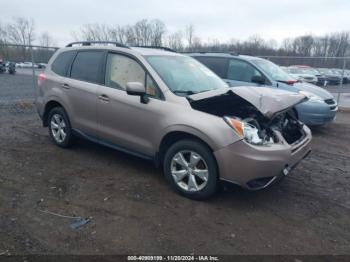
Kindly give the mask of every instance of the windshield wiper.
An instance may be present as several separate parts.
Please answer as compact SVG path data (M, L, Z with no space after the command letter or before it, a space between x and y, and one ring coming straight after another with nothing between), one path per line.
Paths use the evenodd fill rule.
M197 93L201 93L211 91L216 89L208 89L206 90L202 90Z
M190 90L173 90L172 92L176 94L179 94L192 95L197 93Z

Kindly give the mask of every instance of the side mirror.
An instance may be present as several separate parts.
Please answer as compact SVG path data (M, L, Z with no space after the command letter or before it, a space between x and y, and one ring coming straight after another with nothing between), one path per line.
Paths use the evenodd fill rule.
M265 78L262 76L256 75L252 77L251 82L263 85L263 84L267 83L265 81Z
M140 102L143 103L148 103L149 99L146 94L146 90L144 84L143 84L139 82L128 82L126 85L126 91L128 95L139 96L140 96Z

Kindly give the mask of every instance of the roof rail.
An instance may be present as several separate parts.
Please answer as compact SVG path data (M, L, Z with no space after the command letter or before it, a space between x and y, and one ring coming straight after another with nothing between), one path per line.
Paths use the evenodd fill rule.
M135 46L131 46L133 47L146 48L156 49L160 49L165 51L174 52L176 53L177 51L173 49L167 47L159 46L148 46L139 45Z
M114 45L118 47L130 48L128 46L118 42L112 41L78 41L76 42L72 42L65 46L68 47L72 47L74 45L91 46L93 44L109 44Z
M198 53L202 54L209 53L226 54L229 54L233 56L238 56L239 54L233 51L226 51L228 52L222 51L187 51L183 52L180 52L185 54L188 53Z

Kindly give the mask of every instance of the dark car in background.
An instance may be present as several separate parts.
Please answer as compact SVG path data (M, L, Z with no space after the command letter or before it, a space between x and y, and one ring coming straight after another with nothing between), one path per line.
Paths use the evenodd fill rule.
M242 86L265 86L290 91L296 93L301 93L307 96L309 100L295 106L295 113L299 119L306 124L312 126L322 125L330 122L334 120L338 108L337 103L332 94L320 87L307 83L299 82L284 71L280 67L268 60L252 56L238 55L231 53L211 53L200 52L187 54L193 57L208 67L228 83L231 87Z
M343 69L335 68L333 68L332 71L333 72L340 77L341 80L342 78L343 84L346 84L350 82L350 76L347 74L345 70L344 71L343 73Z
M327 68L318 68L319 73L320 72L327 78L328 84L333 85L339 85L341 81L341 76L335 72L331 69Z
M0 61L0 73L4 73L6 71L6 67L4 62L1 58Z
M350 70L345 70L344 73L346 76L348 80L348 83L350 83Z

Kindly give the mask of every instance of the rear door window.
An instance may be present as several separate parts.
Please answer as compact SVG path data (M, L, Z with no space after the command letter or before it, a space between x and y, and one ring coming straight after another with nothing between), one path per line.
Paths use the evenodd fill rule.
M72 65L71 72L71 78L88 82L102 84L103 82L102 66L104 59L105 51L82 51L77 54Z
M230 59L228 69L227 77L229 80L233 80L245 82L252 82L253 75L254 76L262 76L262 75L258 70L248 63L247 62L235 59Z
M73 59L76 54L76 51L68 51L60 54L57 57L52 64L51 68L53 72L54 72L59 75L63 76L67 76L69 68Z
M206 66L210 69L220 77L222 78L226 78L227 66L228 59L224 58L212 57L204 57L198 56L200 57L193 57L196 59L200 62Z

